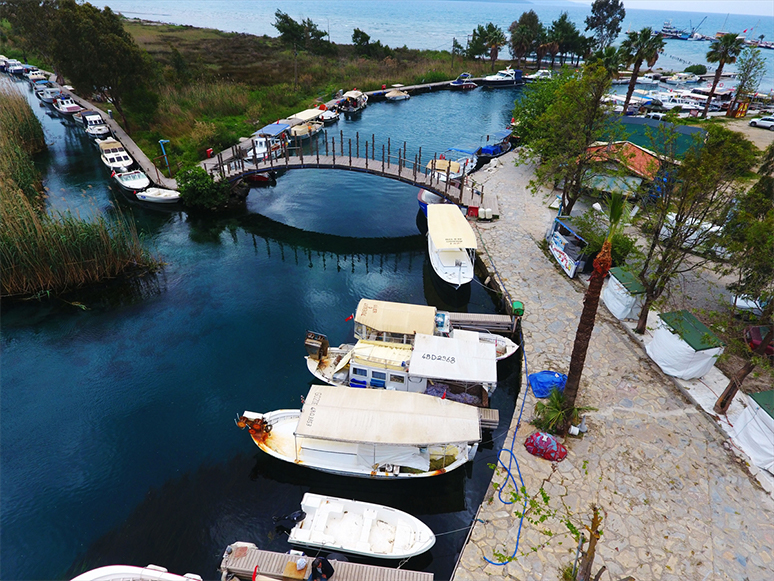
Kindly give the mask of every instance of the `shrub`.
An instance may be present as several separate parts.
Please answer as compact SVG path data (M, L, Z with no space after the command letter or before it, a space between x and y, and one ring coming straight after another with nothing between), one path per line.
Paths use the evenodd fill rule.
M558 434L563 426L568 414L570 419L570 423L575 424L579 421L579 413L596 409L589 407L576 407L571 409L568 413L564 408L564 393L554 388L546 401L539 401L534 405L535 416L531 423L543 431L553 434Z
M180 172L177 178L181 199L185 205L190 207L207 208L215 208L224 204L229 200L230 184L226 181L217 182L202 168L197 166Z
M703 75L707 73L707 67L701 64L694 64L696 65L691 65L685 68L683 72L692 73L698 75Z

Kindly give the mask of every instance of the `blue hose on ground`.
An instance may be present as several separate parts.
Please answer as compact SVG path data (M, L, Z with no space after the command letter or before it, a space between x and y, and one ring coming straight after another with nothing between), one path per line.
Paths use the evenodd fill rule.
M524 345L523 331L520 327L520 337L524 360L525 376L527 380L522 399L522 403L515 431L514 432L510 449L502 449L498 455L498 463L506 469L507 476L506 481L498 488L498 498L504 504L513 504L513 501L507 501L502 498L502 492L509 481L513 484L514 488L517 492L522 490L525 486L517 459L513 451L516 440L516 434L520 425L526 398L526 393L529 388L529 376L527 364L526 351ZM514 550L511 556L503 562L495 562L484 556L484 560L493 565L500 566L504 566L515 558L518 550L523 521L526 513L528 500L526 494L522 492L524 499L524 504L519 524ZM521 483L521 487L517 484L510 468L514 462ZM508 464L506 465L499 456L503 452L507 452L509 456Z

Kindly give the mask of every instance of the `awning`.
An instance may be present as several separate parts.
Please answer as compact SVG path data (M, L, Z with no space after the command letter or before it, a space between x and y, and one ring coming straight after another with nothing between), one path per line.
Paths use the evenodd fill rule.
M442 173L446 173L448 167L449 173L453 174L457 174L461 171L461 166L459 162L454 161L445 159L439 159L435 160L430 160L426 166L426 168L432 170L437 171Z
M630 271L620 267L614 267L609 270L610 275L616 278L632 296L645 293L645 288L637 278Z
M429 306L406 304L367 299L363 299L359 302L355 317L355 322L360 323L381 332L409 334L421 333L432 335L435 327L436 308Z
M411 345L400 343L394 343L379 341L370 341L362 340L357 342L353 349L350 351L352 364L355 365L360 360L363 365L367 365L371 367L381 367L384 369L392 369L398 371L405 371L412 352Z
M347 442L419 446L433 445L480 441L479 411L477 407L423 394L377 389L363 389L316 385L311 387L304 404L295 434L300 437Z
M362 97L363 93L360 91L353 90L347 92L342 95L343 98L351 98L356 100Z
M409 364L410 375L414 376L472 383L497 382L496 347L494 342L479 342L478 333L455 330L454 337L447 337L418 334L415 339L413 352Z
M287 124L279 123L273 123L263 127L254 133L252 134L255 136L262 136L275 137L280 134L288 130L291 127Z
M437 249L477 248L477 243L475 235L470 225L463 215L459 207L453 204L428 204L428 233Z
M312 109L307 109L290 116L291 119L299 119L305 122L311 121L317 119L324 111L317 108Z

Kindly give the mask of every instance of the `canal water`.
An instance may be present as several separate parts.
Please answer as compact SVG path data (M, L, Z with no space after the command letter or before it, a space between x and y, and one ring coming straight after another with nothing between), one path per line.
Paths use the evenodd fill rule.
M404 566L434 572L437 579L448 579L490 479L519 388L520 364L517 359L499 367L501 383L491 404L501 410L501 422L472 464L449 474L413 482L379 482L332 476L277 461L260 452L232 420L240 412L298 407L313 378L305 368L303 339L307 329L326 333L334 344L352 337L352 322L345 321L362 297L425 304L472 312L496 312L495 300L474 280L469 297L449 305L434 286L417 220L416 189L397 182L349 172L299 170L282 175L273 187L251 190L245 210L218 217L192 217L181 210L143 206L112 190L95 148L79 128L51 115L20 85L43 122L49 149L36 160L44 176L50 207L89 216L121 212L133 215L150 247L166 264L158 277L123 282L47 300L2 304L2 339L0 579L66 579L86 569L109 564L161 565L176 573L192 572L214 580L224 547L240 539L282 553L291 548L271 518L297 510L306 490L386 504L416 514L439 535L434 549ZM410 153L422 146L424 156L458 145L480 145L488 133L504 127L519 90L503 89L460 94L441 92L422 95L401 103L374 103L356 120L343 121L332 130L407 142Z

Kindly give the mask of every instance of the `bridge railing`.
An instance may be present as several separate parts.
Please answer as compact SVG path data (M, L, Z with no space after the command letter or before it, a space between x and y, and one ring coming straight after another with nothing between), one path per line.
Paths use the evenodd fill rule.
M451 177L448 165L445 173L429 169L437 166L438 154L423 159L423 152L420 146L412 158L408 153L406 140L396 148L389 137L386 143L376 143L374 134L364 139L357 132L354 139L344 137L342 130L337 137L324 130L322 139L314 135L306 145L296 138L279 149L272 150L271 144L267 139L266 150L272 153L265 159L257 161L259 157L254 140L250 140L252 146L236 145L229 150L219 153L213 162L205 166L213 178L234 181L246 175L302 166L338 167L365 170L374 174L413 182L417 186L426 187L450 198L461 197L465 187L483 195L483 186L466 174L457 179ZM252 160L249 154L252 148Z

